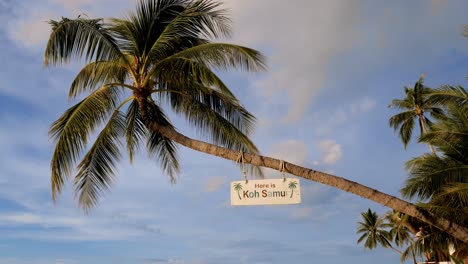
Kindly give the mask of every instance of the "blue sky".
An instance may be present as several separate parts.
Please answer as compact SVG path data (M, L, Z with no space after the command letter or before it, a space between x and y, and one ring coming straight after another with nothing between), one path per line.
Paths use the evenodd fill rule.
M241 171L231 162L180 148L182 171L177 184L173 186L152 160L142 153L132 166L126 159L120 164L118 176L110 192L105 194L98 207L88 216L77 208L70 183L55 205L50 201L49 164L53 146L47 135L48 127L71 103L66 100L67 89L80 65L74 64L59 68L45 68L42 64L42 53L49 31L46 20L85 13L91 17L119 16L134 5L132 0L0 0L0 130L0 263L194 263L340 263L397 263L400 257L389 250L364 250L356 241L355 231L360 212L370 207L382 213L387 209L358 197L302 179L302 204L286 206L231 207L229 203L229 182L241 179ZM225 0L225 5L231 9L235 33L231 42L247 45L263 51L269 57L269 71L256 75L232 72L220 74L244 104L258 119L254 140L263 154L335 174L397 196L406 176L403 165L405 161L428 150L426 146L411 144L406 151L388 125L388 118L394 113L386 107L393 98L403 97L403 86L413 84L424 71L427 85L454 84L467 85L468 67L468 39L461 36L468 8L466 1L325 1ZM173 116L179 130L191 136L197 136L183 121ZM267 178L280 178L279 172L267 171Z

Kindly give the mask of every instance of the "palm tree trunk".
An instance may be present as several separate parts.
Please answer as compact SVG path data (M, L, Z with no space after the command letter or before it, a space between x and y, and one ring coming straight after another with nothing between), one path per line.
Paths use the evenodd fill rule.
M468 229L457 224L440 217L436 217L428 212L417 208L416 206L410 203L355 182L340 177L303 167L290 163L284 162L285 166L285 172L299 177L317 182L349 192L411 216L419 219L427 223L435 226L443 231L460 240L468 243ZM164 126L152 121L147 111L148 107L148 101L143 97L138 97L139 109L140 114L147 128L159 133L163 136L194 150L234 161L238 158L239 152L212 144L190 138L182 134L171 128ZM260 155L249 153L244 153L245 163L258 166L279 170L281 161L277 159Z
M427 132L426 123L424 119L424 116L420 115L418 115L418 116L423 134L426 134ZM432 145L430 144L428 144L429 147L432 153L432 154L436 155L436 153Z

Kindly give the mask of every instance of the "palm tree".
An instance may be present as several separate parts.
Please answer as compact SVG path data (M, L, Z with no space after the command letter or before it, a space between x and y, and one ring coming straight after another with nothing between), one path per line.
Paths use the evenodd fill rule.
M291 193L290 197L291 199L295 188L297 188L297 182L293 181L290 181L288 185L288 188L291 189Z
M443 118L443 110L431 104L427 99L427 95L431 90L431 89L423 85L424 74L422 74L418 81L415 84L413 88L405 87L404 89L405 93L405 97L403 100L399 99L394 99L389 106L391 108L396 108L404 111L391 117L389 121L390 126L394 128L395 132L399 128L399 135L404 145L405 149L410 141L414 127L414 119L418 119L421 134L427 133L428 126L430 126L431 122L426 115L428 112L432 117ZM435 154L433 147L429 144L430 151Z
M428 99L433 104L438 104L444 107L448 117L434 123L430 132L421 136L420 141L437 147L442 155L426 154L408 161L407 165L410 175L401 191L404 196L410 198L417 198L421 201L418 206L436 215L451 219L461 225L468 226L468 154L468 92L462 87L444 86L433 91ZM448 259L448 247L450 243L455 246L457 257L468 257L468 243L460 241L436 229L431 229L428 239L434 252L440 258Z
M117 162L121 159L121 146L125 144L131 161L141 142L145 142L147 151L159 161L163 170L174 179L179 169L177 154L177 144L201 152L235 161L242 151L243 163L278 170L282 161L259 155L257 149L248 137L253 128L254 118L240 103L213 70L239 69L249 71L259 71L265 68L264 57L258 52L249 48L225 43L213 43L210 39L228 36L231 31L229 20L219 3L211 0L140 0L135 11L121 19L113 18L107 22L101 19L63 18L59 21L50 21L52 29L45 51L44 59L45 65L61 65L73 59L83 59L86 63L70 86L69 97L73 99L85 92L90 94L67 111L51 125L50 133L56 143L51 163L52 174L51 178L52 196L55 201L66 180L72 176L75 165L79 161L75 178L75 190L80 204L86 211L96 204L101 193L110 187ZM428 222L468 242L468 229L422 211L412 204L363 185L336 176L284 162L285 172L347 191ZM190 138L179 132L167 117L166 107L183 116L211 143ZM103 125L96 140L85 155L81 157L87 146L90 134ZM127 92L130 96L121 98Z
M395 250L400 253L402 253L395 249L391 245L391 234L384 228L388 228L391 226L386 223L384 218L379 218L376 212L373 211L369 208L366 212L362 212L361 214L363 221L358 222L357 234L362 234L357 241L358 244L365 240L364 247L366 248L373 249L380 245L384 247L389 247Z
M236 190L238 194L239 199L242 200L241 196L240 195L240 191L242 190L242 186L241 183L236 183L233 185L234 189L235 190Z

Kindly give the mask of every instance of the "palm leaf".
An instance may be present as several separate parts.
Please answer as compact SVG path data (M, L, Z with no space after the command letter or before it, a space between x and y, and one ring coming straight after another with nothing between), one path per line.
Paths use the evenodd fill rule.
M102 19L75 19L73 20L63 17L61 21L50 20L49 23L52 27L52 31L45 50L44 61L46 65L68 63L71 58L80 58L84 55L87 61L95 60L100 61L111 61L123 57L115 41L107 27L102 23Z
M97 87L107 83L115 83L113 82L124 84L127 76L127 66L119 60L112 61L100 61L92 62L85 66L77 75L73 81L70 88L69 93L69 98L73 98L84 92L93 90Z
M146 136L147 130L143 122L139 113L138 104L139 103L134 99L127 109L126 120L127 126L125 136L126 138L127 150L131 164L133 161L134 154L139 148L139 144Z
M167 50L172 50L177 49L178 42L183 38L190 38L194 39L203 38L216 38L224 36L229 36L231 31L230 21L226 16L226 10L219 9L220 3L208 0L198 0L196 1L182 3L183 9L179 11L164 10L165 20L161 19L160 23L164 29L160 34L152 34L158 38L150 43L146 42L147 53L151 59L159 58L163 58L168 55ZM154 30L158 30L156 27Z
M464 182L468 181L467 174L468 176L468 165L452 159L449 157L440 157L435 155L426 154L408 161L406 167L410 174L409 178L406 180L405 187L400 190L403 196L408 198L412 198L416 196L423 200L429 198L440 191L440 187L452 182Z
M216 69L225 70L233 68L237 68L248 71L257 71L266 69L265 58L260 52L246 47L224 43L205 43L207 44L198 45L181 51L171 56L176 57L192 59L199 63Z
M126 127L125 116L119 111L115 111L107 124L100 133L94 144L78 166L78 172L75 178L75 193L78 197L79 205L87 211L96 205L101 192L109 188L115 174L116 165L121 156L119 149L121 145L120 138L124 135Z
M392 108L401 109L406 110L414 108L414 103L410 101L405 98L404 100L396 99L392 100L391 104L387 107Z
M171 140L165 137L154 131L148 131L147 136L147 142L146 147L150 157L154 157L158 160L163 171L169 175L172 181L176 180L176 175L178 175L180 168L178 161L177 154L177 149L175 143ZM149 112L152 120L157 122L160 124L171 127L170 123L162 110L158 106L154 104L150 104Z
M432 90L428 99L429 102L434 105L446 106L448 104L455 104L461 107L468 105L468 92L461 86L451 86L445 85L433 90Z
M119 96L118 90L112 87L107 86L103 86L69 109L56 121L50 126L49 135L56 141L56 145L51 162L51 172L52 196L54 200L57 194L61 192L61 189L64 183L64 179L70 176L73 167L86 145L89 134L98 126L106 120L109 115L115 108L118 102Z
M146 85L149 81L151 77L164 88L171 86L172 89L175 85L178 89L189 88L195 85L199 85L207 87L210 87L230 96L234 96L230 90L214 72L207 66L192 59L177 57L172 57L165 59L154 66L150 71L147 78L142 85Z
M390 118L389 121L389 125L394 128L395 132L399 127L399 135L402 140L403 144L404 142L404 147L406 148L411 138L413 129L414 127L414 119L415 115L414 111L407 111L395 115Z

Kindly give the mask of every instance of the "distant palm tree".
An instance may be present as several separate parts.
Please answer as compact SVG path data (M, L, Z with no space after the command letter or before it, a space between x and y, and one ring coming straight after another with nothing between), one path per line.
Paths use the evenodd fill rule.
M238 194L239 199L242 200L241 196L240 195L240 191L242 190L242 186L241 183L236 183L233 185L234 189L235 190L236 190Z
M364 247L366 248L373 249L380 245L384 247L388 247L393 248L391 245L391 236L389 232L384 228L388 228L391 226L387 223L385 223L384 218L379 218L377 213L373 211L369 208L366 212L362 212L361 214L363 221L358 222L357 234L362 234L357 241L358 244L365 240Z
M389 121L390 126L394 128L395 132L399 128L399 135L404 145L405 149L410 141L415 124L414 121L415 117L418 120L421 134L427 133L428 127L432 123L425 114L427 113L436 118L441 118L445 115L442 109L430 103L427 99L428 94L431 92L431 89L423 85L424 74L419 79L415 84L413 88L405 87L404 89L405 93L405 97L403 100L399 99L394 99L389 106L391 108L396 108L404 111L391 117ZM429 144L430 151L435 154L434 148Z
M297 182L293 181L290 181L288 185L288 188L291 189L291 193L290 197L291 199L295 188L297 188Z
M444 217L464 226L468 226L468 123L468 92L462 87L444 86L433 91L428 99L431 103L445 108L446 118L436 121L432 126L431 131L421 136L420 141L437 147L442 155L426 154L415 158L406 163L410 175L401 191L404 197L411 198L417 198L421 201L419 206L436 215ZM468 258L468 243L461 242L435 228L430 227L426 245L430 244L430 248L438 259L448 259L448 247L450 243L455 246L457 257Z

